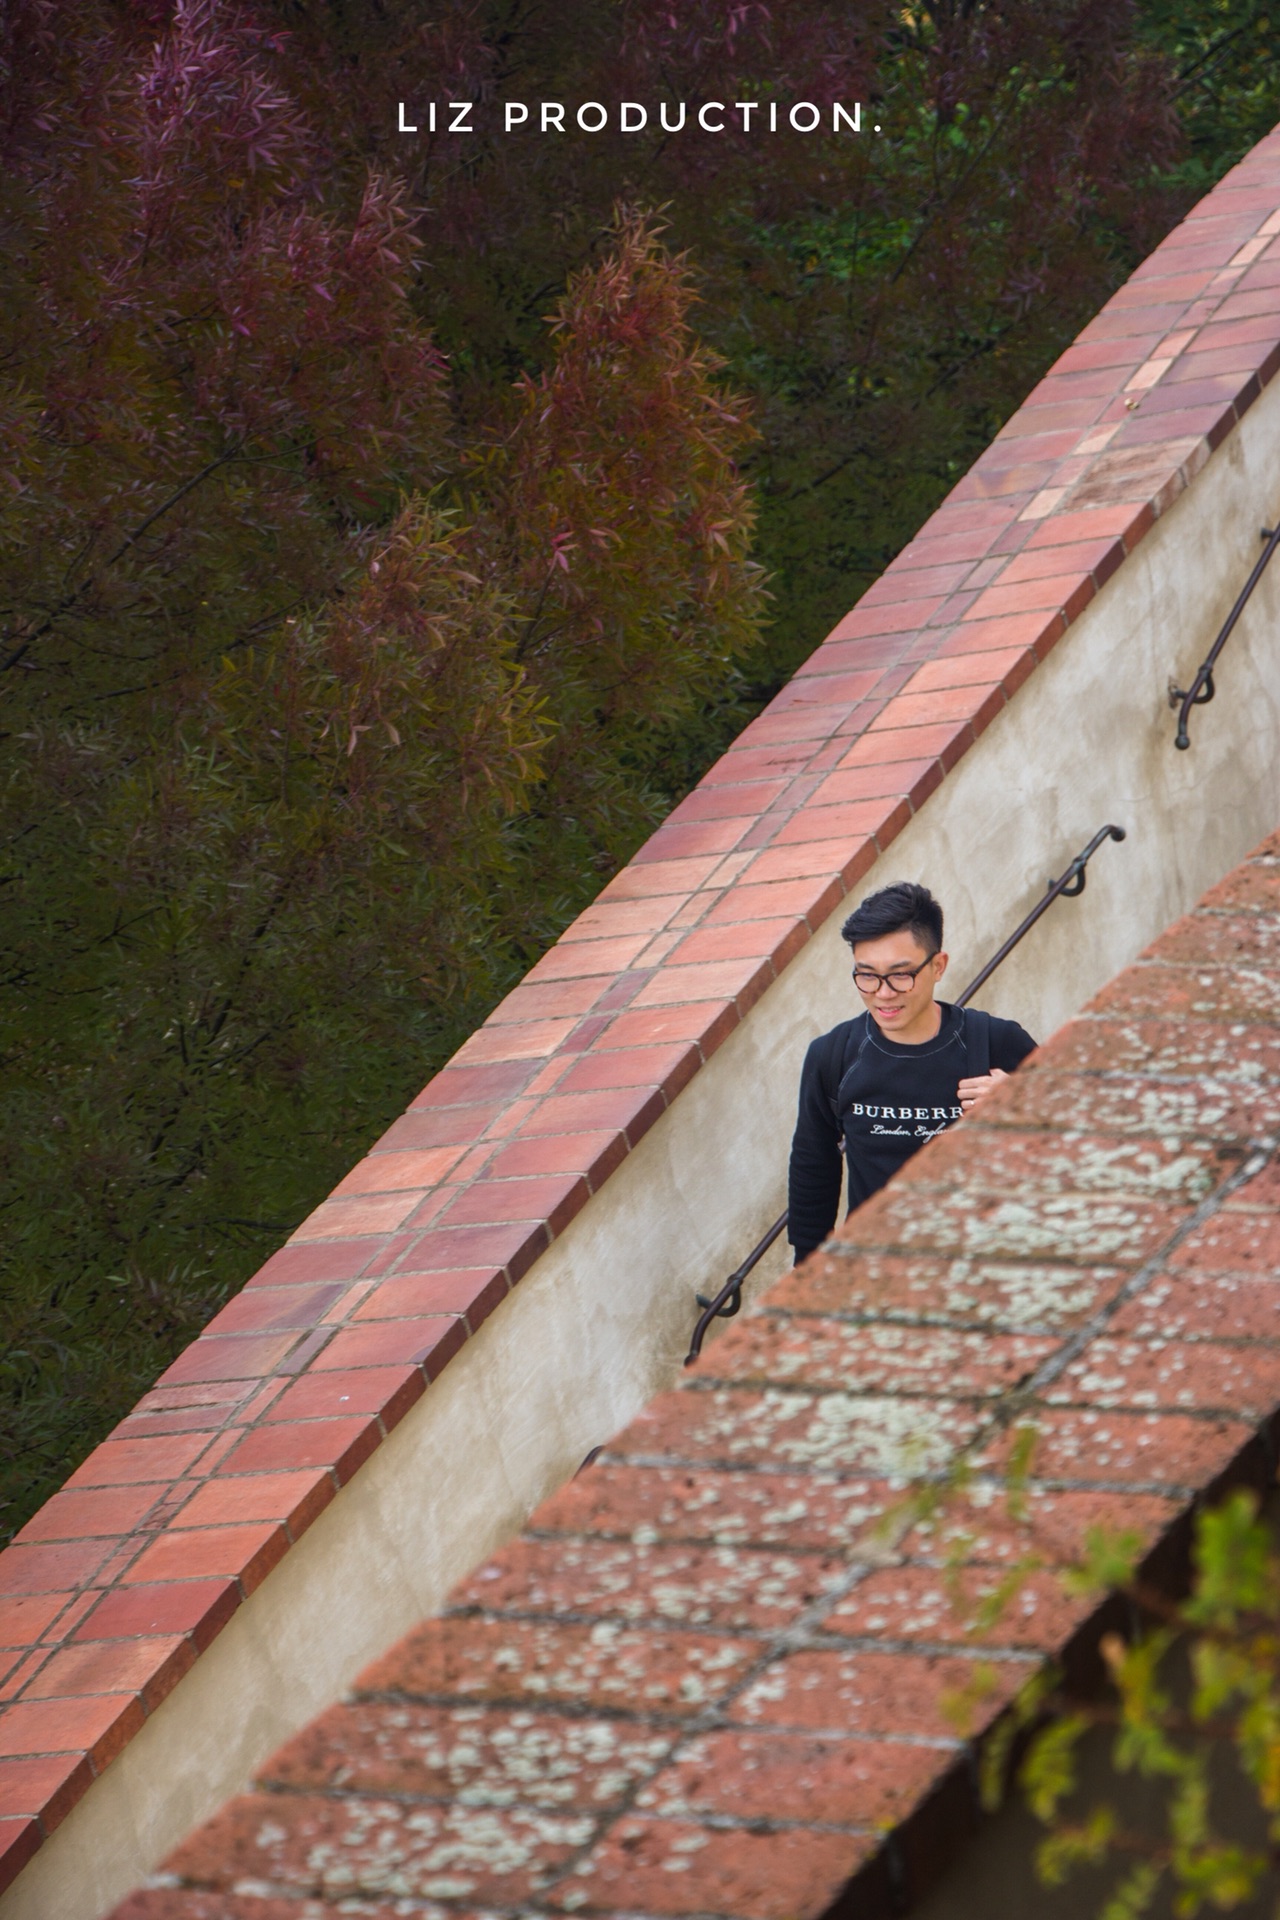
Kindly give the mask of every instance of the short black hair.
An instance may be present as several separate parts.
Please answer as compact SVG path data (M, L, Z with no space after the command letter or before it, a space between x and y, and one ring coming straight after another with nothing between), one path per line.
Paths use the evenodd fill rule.
M941 950L943 939L943 912L939 903L925 886L914 882L902 882L884 888L868 896L846 920L842 928L842 937L850 946L903 930L910 932L931 955Z

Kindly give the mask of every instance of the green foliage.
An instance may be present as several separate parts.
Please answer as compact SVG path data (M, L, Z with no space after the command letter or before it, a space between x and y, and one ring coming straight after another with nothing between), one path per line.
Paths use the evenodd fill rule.
M1184 149L1176 163L1162 172L1166 183L1180 193L1201 196L1280 120L1280 66L1275 52L1280 31L1280 9L1270 0L1142 0L1137 16L1140 39L1168 63L1171 74L1168 92L1184 132Z
M1130 1920L1149 1912L1160 1886L1169 1887L1176 1916L1233 1910L1275 1879L1274 1850L1280 1839L1280 1551L1255 1495L1240 1489L1196 1519L1191 1594L1179 1606L1148 1590L1134 1577L1132 1544L1093 1534L1076 1575L1089 1586L1119 1585L1149 1621L1128 1644L1115 1634L1103 1638L1102 1650L1114 1691L1114 1706L1064 1700L1052 1677L1042 1677L1020 1701L999 1741L999 1774L1005 1775L1014 1730L1020 1733L1050 1713L1023 1758L1019 1780L1032 1812L1051 1829L1039 1848L1037 1865L1046 1885L1059 1886L1080 1866L1121 1868L1121 1877L1101 1912L1102 1920ZM1164 1784L1164 1831L1131 1830L1106 1802L1078 1814L1080 1745L1087 1733L1099 1725L1112 1727L1111 1761L1116 1772ZM1215 1747L1232 1752L1243 1790L1251 1789L1265 1822L1270 1849L1249 1848L1221 1836L1214 1821L1211 1771ZM1185 1706L1176 1695L1171 1668L1179 1654L1188 1661L1191 1685Z

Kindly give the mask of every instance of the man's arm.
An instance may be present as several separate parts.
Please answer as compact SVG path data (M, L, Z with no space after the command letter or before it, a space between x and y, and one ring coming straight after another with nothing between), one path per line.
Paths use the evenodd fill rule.
M791 1148L788 1189L788 1234L797 1262L826 1240L836 1222L840 1199L842 1168L839 1127L821 1085L820 1060L825 1038L811 1043L802 1068L798 1117Z
M1018 1023L993 1017L990 1023L991 1070L987 1075L963 1079L959 1082L958 1093L963 1111L968 1112L991 1092L999 1082L1008 1077L1035 1048L1037 1043Z

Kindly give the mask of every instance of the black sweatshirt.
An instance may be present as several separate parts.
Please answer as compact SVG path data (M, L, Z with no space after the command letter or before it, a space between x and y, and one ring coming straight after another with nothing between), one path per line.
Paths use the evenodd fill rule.
M841 1024L843 1073L838 1090L839 1120L821 1083L821 1066L833 1036L822 1036L809 1046L802 1069L798 1117L790 1156L788 1236L799 1260L823 1242L834 1227L839 1209L842 1147L848 1169L848 1211L852 1210L880 1188L927 1141L961 1116L957 1082L969 1076L962 1011L943 1001L939 1033L929 1042L913 1046L887 1039L867 1013ZM1019 1024L990 1017L990 1066L1010 1073L1037 1044Z

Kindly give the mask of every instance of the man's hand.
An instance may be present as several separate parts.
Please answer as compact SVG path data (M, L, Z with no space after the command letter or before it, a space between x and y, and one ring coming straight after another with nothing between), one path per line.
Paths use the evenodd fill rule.
M1003 1070L994 1067L987 1075L960 1079L958 1093L962 1110L968 1112L991 1092L997 1084L1010 1076Z

